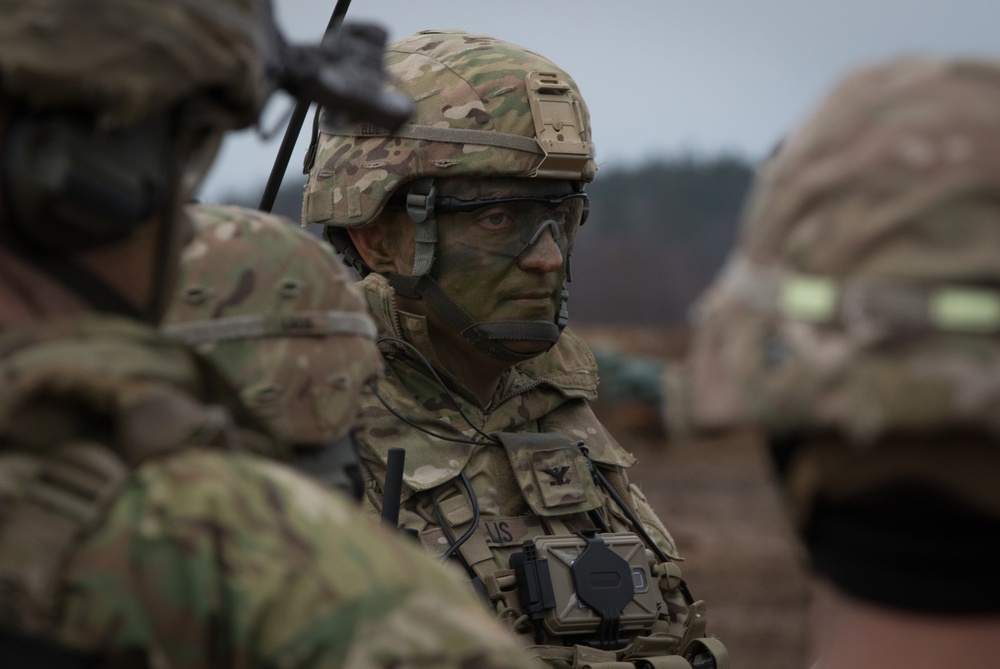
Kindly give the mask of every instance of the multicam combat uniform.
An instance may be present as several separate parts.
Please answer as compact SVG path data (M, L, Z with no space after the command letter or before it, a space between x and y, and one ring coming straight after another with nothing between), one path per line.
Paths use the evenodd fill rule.
M388 449L405 445L406 455L400 526L417 532L423 545L442 556L452 541L468 530L474 511L459 478L467 475L477 503L480 519L477 531L461 547L461 557L501 618L529 640L534 629L518 602L510 556L522 550L522 543L539 535L566 535L595 527L593 511L600 515L613 533L632 531L624 513L594 481L576 444L583 441L589 453L641 521L655 542L672 559L678 559L675 543L635 485L629 484L623 470L637 462L604 428L586 402L596 397L597 377L593 355L571 330L565 330L553 350L510 368L487 410L457 392L448 393L413 354L401 347L387 347L388 377L378 382L378 397L368 395L362 409L361 457L370 475L365 503L370 513L380 513ZM680 570L674 562L657 566L650 585L661 607L639 625L654 630L650 636L638 636L625 651L607 651L568 644L552 635L533 650L553 666L616 661L634 655L674 654L705 633L703 602L687 607L679 587ZM396 309L387 280L373 273L361 284L382 336L401 338L418 348L438 370L427 335L425 318ZM502 433L503 446L482 439L460 416L453 398L477 428L488 434ZM409 428L381 402L419 426ZM448 441L444 438L477 441L477 445ZM524 436L541 437L541 441L518 439Z
M147 327L117 318L93 316L0 334L0 587L3 593L0 621L4 628L41 635L84 653L138 667L528 667L526 658L464 590L422 552L372 528L343 501L295 472L260 456L281 452L206 361Z
M461 393L459 380L450 379L456 400L404 344L384 343L390 373L379 389L363 406L363 457L371 471L367 502L372 512L381 507L389 447L406 448L400 523L439 555L458 556L492 607L551 666L600 667L610 663L680 667L726 665L725 652L713 639L694 642L706 632L702 604L690 602L680 578L673 541L623 471L635 461L604 429L588 407L598 385L594 357L566 326L570 253L577 228L586 221L584 186L595 178L596 164L586 104L573 77L544 56L491 36L429 29L387 46L385 68L415 103L411 120L393 132L366 123L340 127L330 117L321 120L303 206L303 223L325 225L327 236L366 277L363 287L382 334L404 339L447 378L446 367L431 352L445 341L433 340L423 317L396 311L396 299L422 300L420 310L474 353L487 356L503 374L487 408ZM401 233L383 255L393 255L391 263L354 245L368 225ZM546 295L539 310L505 309L503 291ZM511 204L504 225L464 224L475 212L491 212L499 201ZM531 352L508 345L511 341L532 342ZM607 489L597 483L590 467L608 479Z

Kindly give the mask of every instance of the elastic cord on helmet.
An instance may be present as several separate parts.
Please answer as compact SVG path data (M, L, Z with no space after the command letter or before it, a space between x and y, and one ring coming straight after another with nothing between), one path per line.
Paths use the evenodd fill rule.
M273 316L267 316L259 314L222 317L213 319L170 324L161 328L165 334L182 340L189 345L197 345L212 342L255 339L269 337L310 337L336 335L360 336L374 341L377 332L375 324L368 315L359 312L336 310L302 310Z

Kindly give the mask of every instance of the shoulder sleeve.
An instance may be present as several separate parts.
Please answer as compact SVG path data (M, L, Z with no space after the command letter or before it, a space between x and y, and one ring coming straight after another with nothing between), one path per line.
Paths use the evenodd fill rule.
M72 647L94 653L146 652L170 665L193 668L277 666L300 669L327 667L529 667L529 660L452 573L417 548L369 523L348 502L279 464L249 455L188 450L138 468L113 505L103 526L87 539L71 559L63 584L57 639Z
M679 559L675 541L668 530L649 504L644 494L635 483L628 484L628 490L639 516L640 521L658 547L673 559Z

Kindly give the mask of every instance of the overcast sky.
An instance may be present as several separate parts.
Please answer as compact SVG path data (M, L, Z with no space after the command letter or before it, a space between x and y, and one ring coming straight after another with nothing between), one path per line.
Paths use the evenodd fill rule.
M924 53L1000 57L1000 0L549 0L353 0L347 19L380 21L393 40L426 28L457 29L490 34L545 54L576 78L590 109L599 165L633 165L655 156L692 152L704 154L734 152L754 159L764 154L780 136L792 127L845 72L863 63L903 54ZM228 138L203 188L202 197L210 202L233 192L257 192L268 177L282 132L266 143L250 130ZM274 0L283 31L294 41L318 40L332 12L333 0ZM287 98L275 97L265 115L264 127L277 123L289 106ZM298 179L305 143L299 142L287 179Z

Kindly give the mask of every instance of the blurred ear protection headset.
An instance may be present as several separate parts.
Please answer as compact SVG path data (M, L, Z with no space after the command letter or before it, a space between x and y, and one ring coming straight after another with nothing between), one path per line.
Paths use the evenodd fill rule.
M160 114L127 128L104 130L85 114L64 111L41 113L21 109L15 114L8 131L3 159L3 195L8 213L6 222L22 243L39 250L54 252L85 249L128 237L172 196L172 144L174 140L174 114Z
M125 128L102 129L94 118L78 111L39 112L22 108L15 111L4 138L1 188L5 219L0 222L0 244L43 271L86 300L93 308L153 323L159 319L166 296L164 286L169 272L168 259L174 233L172 221L180 184L184 144L195 137L182 134L179 110L166 111ZM160 211L165 218L159 229L158 251L153 260L153 284L147 304L134 305L104 280L74 259L73 253L126 239Z

